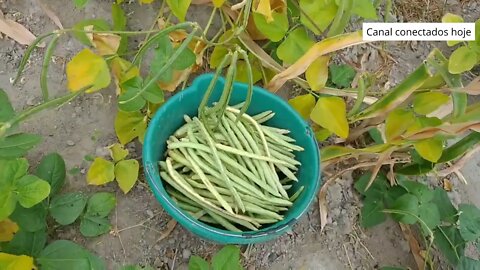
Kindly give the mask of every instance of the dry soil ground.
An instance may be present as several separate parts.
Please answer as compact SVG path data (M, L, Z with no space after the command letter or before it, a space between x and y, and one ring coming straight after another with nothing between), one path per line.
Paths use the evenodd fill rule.
M324 231L320 232L318 208L316 202L291 232L272 242L244 247L244 262L247 269L373 269L378 266L391 265L416 268L408 245L396 223L390 221L373 229L363 230L358 224L358 216L361 203L358 196L352 189L352 176L346 175L330 188L328 193L329 209L329 223ZM191 253L207 257L220 247L197 237L178 226L166 238L159 240L170 218L154 198L142 178L141 182L126 196L113 185L100 189L116 192L118 204L112 219L113 226L121 231L118 236L111 234L92 239L86 239L79 234L77 224L56 232L54 237L69 239L88 246L107 261L109 269L116 269L125 264L150 265L159 269L184 269ZM83 159L87 155L102 156L107 154L104 147L115 141L113 122L116 108L114 90L110 88L94 95L82 96L60 108L41 113L23 125L24 130L44 135L45 140L28 156L34 166L44 153L56 151L62 154L69 168L79 168L81 173L69 176L67 190L83 190L90 193L94 188L86 186L85 173L89 163ZM1 39L0 44L0 86L7 91L16 109L21 110L39 103L41 99L38 79L40 72L42 49L35 51L20 84L13 86L10 82L15 73L25 48L8 39ZM389 68L383 67L383 61L376 50L368 46L344 52L344 58L357 64L363 52L372 51L367 65L372 70L384 69L386 81L393 86L417 66L434 45L443 46L435 43L388 43L387 50L395 61L388 64ZM0 9L5 15L26 26L36 35L54 30L55 26L34 0L0 0ZM64 26L68 27L83 19L92 18L110 18L110 0L91 0L85 9L76 9L71 0L43 0L59 17ZM82 46L71 38L62 38L51 65L49 78L52 97L66 93L64 72L66 63ZM467 188L454 179L454 190L451 194L455 201L473 202L480 206L479 156L465 167L464 172L470 183ZM155 17L158 4L140 6L134 0L124 5L129 16L128 27L132 30L147 29ZM466 1L461 5L456 1L448 1L445 10L464 14L468 22L479 18L480 8L478 1ZM193 7L188 15L190 19L204 23L210 13L206 7ZM130 148L140 157L141 151L140 145L131 144ZM402 21L405 16L396 16L397 20ZM418 1L424 4L434 1Z

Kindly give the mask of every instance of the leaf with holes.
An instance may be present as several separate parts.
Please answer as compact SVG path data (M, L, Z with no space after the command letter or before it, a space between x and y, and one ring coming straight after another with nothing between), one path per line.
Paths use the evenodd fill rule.
M110 231L111 227L110 220L109 222L108 218L85 215L81 220L80 225L80 231L83 236L88 237L95 237L106 233Z
M87 183L91 185L102 185L110 182L114 180L114 164L111 162L99 157L97 157L91 165L88 171L87 176Z
M288 102L304 119L308 120L313 109L315 105L315 98L313 95L309 94L304 94L306 95L300 95L293 98L288 101Z
M50 153L42 158L36 170L35 174L40 178L46 181L50 184L51 188L51 195L55 194L63 187L65 180L66 175L65 162L61 155L57 153Z
M336 97L320 97L310 115L311 120L317 124L325 128L343 138L347 138L349 133L349 127L346 116L346 106L345 102L342 98Z
M85 215L92 216L104 217L108 216L111 211L115 208L116 203L116 199L114 194L106 192L98 192L91 196L88 201L87 208Z
M54 218L56 222L62 225L68 225L73 223L80 215L83 211L86 205L87 201L87 197L83 193L79 192L74 192L70 193L54 196L49 206L50 215Z
M137 160L133 159L123 160L118 162L115 166L115 176L119 186L124 193L127 194L135 184L138 178L139 170L139 164Z

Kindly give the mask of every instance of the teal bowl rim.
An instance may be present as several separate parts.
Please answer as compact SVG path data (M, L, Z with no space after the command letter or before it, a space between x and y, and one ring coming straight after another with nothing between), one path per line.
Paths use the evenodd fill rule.
M191 86L174 95L165 102L154 115L149 124L145 135L143 148L142 159L145 175L149 185L156 199L169 214L187 230L204 239L224 244L247 244L263 242L271 240L281 235L290 229L299 218L305 214L314 200L321 184L320 161L320 154L318 143L313 135L314 133L309 124L283 99L265 89L255 86L253 91L261 91L274 102L283 103L285 109L300 122L305 124L310 137L314 144L315 154L318 160L318 166L314 166L315 169L316 181L313 181L313 186L304 189L308 200L297 206L302 211L298 211L294 217L287 221L278 221L285 223L280 225L277 223L271 225L258 231L234 232L229 231L208 225L192 217L181 210L167 194L158 171L158 160L150 160L152 151L159 151L151 148L149 143L155 139L154 129L150 126L155 126L163 113L167 113L171 107L182 99L185 94L197 91L198 85L202 80L207 80L211 81L213 74L209 73L198 76L193 82ZM244 83L235 82L233 87L247 87ZM224 83L224 78L218 78L220 83Z

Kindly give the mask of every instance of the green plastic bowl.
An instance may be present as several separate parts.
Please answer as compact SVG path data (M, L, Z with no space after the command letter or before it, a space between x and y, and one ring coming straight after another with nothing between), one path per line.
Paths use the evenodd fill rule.
M312 130L299 114L282 99L262 88L254 87L252 101L246 113L253 115L268 110L275 112L275 117L266 123L270 126L291 130L291 135L305 151L296 153L296 159L302 163L297 174L298 181L289 191L293 194L301 185L306 187L289 210L284 215L284 220L265 227L257 231L248 231L240 233L232 232L212 226L197 220L187 213L180 209L178 205L172 200L166 191L160 176L158 162L164 159L164 153L166 149L166 141L184 122L183 115L196 116L198 113L198 108L203 96L213 77L213 74L205 74L196 78L191 86L172 97L156 112L148 127L144 141L143 156L143 162L146 178L156 198L167 212L186 229L203 238L222 244L247 244L263 242L271 240L290 230L294 224L308 209L315 197L321 184L320 173L320 158L318 146ZM235 83L233 93L229 104L237 104L245 100L248 86L242 83ZM224 86L224 78L219 78L210 100L210 104L219 100Z

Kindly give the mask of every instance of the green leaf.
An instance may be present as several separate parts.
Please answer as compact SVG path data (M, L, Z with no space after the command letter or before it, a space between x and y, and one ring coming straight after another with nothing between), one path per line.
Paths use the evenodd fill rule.
M106 267L103 261L82 247L70 241L64 240L58 240L49 244L40 254L36 259L39 267L43 270L63 270L67 269L72 270L104 270Z
M119 162L115 165L115 173L116 181L118 182L119 186L124 193L127 194L135 184L138 178L139 170L139 164L137 160L133 159L123 160Z
M414 113L410 110L400 108L394 110L389 113L386 119L385 126L385 136L388 143L394 140L404 133L415 121L415 117Z
M84 45L88 46L92 46L90 39L89 39L83 31L85 26L93 25L93 30L107 31L111 29L110 28L109 24L106 20L102 19L89 19L78 22L72 28L75 30L80 30L78 31L73 31L72 34L74 37Z
M369 189L365 190L370 180L372 173L368 172L362 175L355 183L354 186L355 190L366 197L371 199L382 200L385 192L387 191L388 180L384 174L378 174L377 176L371 185Z
M459 270L479 270L480 268L480 262L479 260L475 260L471 258L465 257L467 256L462 256L462 257L460 260L459 264L456 269Z
M116 204L116 199L114 194L106 192L98 192L91 196L88 201L87 208L85 215L90 216L104 217L108 216L112 209L114 209Z
M240 61L237 61L237 67L235 81L246 83L249 83L248 76L248 71L246 62L242 60L238 60ZM259 69L257 65L253 64L251 64L252 71L253 83L255 83L262 79L262 71Z
M8 136L0 140L0 158L13 158L25 156L27 152L35 146L42 141L42 136L35 134L19 133L12 135Z
M428 202L432 200L434 196L434 194L432 190L428 188L429 187L424 184L420 183L414 180L411 180L407 178L403 179L398 179L398 181L399 185L406 189L408 192L416 196L420 202Z
M87 183L93 185L102 185L110 182L114 180L115 175L114 174L114 164L110 161L108 161L102 158L97 157L91 165L87 173Z
M174 50L168 35L165 35L158 38L158 44L154 51L154 57L152 63L150 67L150 76L152 76L158 72L162 67L164 67L174 52ZM173 68L168 68L160 78L160 81L167 82L171 82L173 75Z
M386 216L384 212L381 211L384 210L384 204L382 200L381 199L366 197L361 210L361 223L364 228L369 228L382 223L386 220Z
M370 128L368 131L368 133L369 135L376 144L384 144L385 142L383 140L381 131L377 128Z
M288 102L304 119L308 120L313 109L315 105L315 97L311 94L306 94L304 95L300 95L293 98L288 101Z
M333 64L329 66L330 74L330 76L332 83L341 88L346 88L350 87L353 80L356 74L356 71L351 66L344 64L339 65Z
M461 16L454 14L450 13L446 13L442 18L442 22L445 23L460 23L464 22L464 20ZM453 46L463 41L456 41L450 40L452 41L447 41L447 45L449 46Z
M85 7L85 6L88 2L90 0L73 0L74 3L77 8L81 8Z
M0 89L0 123L5 122L11 119L15 114L15 112L11 104L8 96L4 90L2 89Z
M47 198L50 193L50 187L49 183L33 175L26 175L15 182L15 189L17 193L17 198L20 204L21 205L26 208L29 208L39 203L46 198Z
M434 232L434 244L442 253L453 266L457 266L460 256L464 254L465 243L461 236L459 231L454 225L446 227L444 226L439 226Z
M457 210L452 204L445 190L441 188L435 188L433 192L433 198L431 202L437 206L441 211L440 212L440 219L443 221L447 222L452 223L456 222L456 218Z
M127 265L129 266L124 266L120 269L123 270L155 270L152 267L148 266L144 266L144 267L136 265Z
M418 206L419 202L416 196L409 194L405 194L401 196L393 203L392 208L396 210L399 210L410 213L408 215L406 214L392 214L392 217L396 220L405 224L413 224L418 221L417 220L414 216L418 216Z
M142 94L139 94L140 89L142 88L143 82L142 78L138 76L128 80L121 84L121 88L125 91L118 97L118 105L120 110L127 112L133 112L138 111L145 107L146 101Z
M345 102L342 98L338 97L320 97L310 115L311 120L317 124L325 128L343 138L347 138L349 133L349 127L348 122L346 116L346 106Z
M402 187L398 185L397 185L390 187L384 194L384 199L385 203L388 208L392 208L395 203L397 199L406 194L407 194L407 191Z
M199 256L194 255L190 257L188 266L188 270L210 270L210 266L209 263Z
M277 50L277 54L278 58L282 60L284 64L293 64L305 54L315 43L308 35L308 34L304 28L300 27L301 28L297 28L288 34L287 38L278 46Z
M40 178L46 181L50 184L51 188L51 194L53 195L57 193L63 187L65 180L66 175L65 162L61 155L57 153L50 153L42 158L36 170L35 174Z
M167 5L170 7L172 13L178 18L180 22L184 22L186 17L187 11L191 3L191 0L166 0Z
M353 3L352 12L357 15L366 19L377 19L376 9L375 8L371 0L354 0Z
M73 223L80 215L83 211L87 202L87 197L83 193L79 192L69 193L55 196L52 200L49 207L50 213L57 223L64 225L68 225Z
M130 112L118 111L116 116L114 125L116 134L121 144L125 145L134 139L138 137L142 143L144 137L147 125L146 121L146 117L140 112Z
M328 81L328 67L330 59L330 56L321 56L313 62L307 69L305 72L306 79L310 87L313 91L317 91L322 89Z
M451 99L448 95L438 92L424 92L426 93L421 93L416 95L413 102L413 108L415 112L415 113L419 114L426 115L434 111L446 103Z
M440 163L448 162L458 158L462 156L480 141L480 133L476 132L472 132L454 144L447 148L443 151L442 155L438 161Z
M240 250L237 246L228 245L224 247L213 256L212 260L212 264L213 270L238 270L242 269L240 262Z
M465 241L474 241L480 238L480 209L473 205L465 204L459 204L459 230L462 237Z
M81 220L80 227L80 231L83 236L88 237L95 237L106 233L110 231L111 227L110 220L109 222L108 218L103 217L89 216L85 215Z
M396 170L396 173L403 175L423 175L427 173L432 171L435 167L434 163L429 162L427 163L412 163L404 166Z
M442 139L438 137L433 137L435 138L426 139L415 142L414 145L415 150L425 159L432 162L437 162L440 158L442 154L443 150L443 143L444 143Z
M123 31L126 30L127 20L125 13L120 4L116 3L112 3L112 12L113 30L119 31ZM128 44L128 36L124 34L120 34L121 39L119 47L117 51L118 55L126 52Z
M27 173L28 167L28 161L23 158L19 158L15 159L9 160L4 160L0 159L0 221L6 218L14 211L17 200L16 194L14 193L15 189L15 184L19 178L23 177Z
M147 101L153 104L159 104L163 102L164 102L164 93L159 87L156 83L151 86L147 88L146 89L142 94L142 97Z
M418 210L418 215L421 220L425 223L428 228L432 230L437 227L441 223L440 212L438 206L433 203L421 203ZM424 224L420 222L421 227L424 233L424 235L429 235L425 232L428 232L427 228L423 227L425 226Z
M196 61L196 56L193 52L192 50L187 47L181 53L173 64L172 67L176 70L184 70L192 66Z
M301 16L301 23L304 25L317 35L321 35L320 31L324 31L328 27L335 17L337 12L338 8L334 0L300 0L299 4L302 11ZM311 22L308 18L312 19L316 26Z
M26 255L34 257L37 257L44 248L47 241L47 232L43 229L33 232L29 232L21 230L15 234L14 238L5 246L4 251L10 254L19 255Z
M466 46L461 46L456 49L451 55L449 60L448 67L449 72L453 74L459 74L470 70L474 67L477 62L477 56L474 50L471 49Z
M286 13L281 13L276 11L272 11L272 16L274 20L269 23L265 17L265 16L259 13L253 12L253 17L255 25L260 32L264 35L270 40L274 42L280 41L285 35L288 31L289 25L288 17Z
M47 228L46 218L47 214L47 210L43 204L38 204L30 208L26 208L18 204L15 208L14 212L10 216L9 218L16 223L17 223L21 230L28 232L33 232Z

